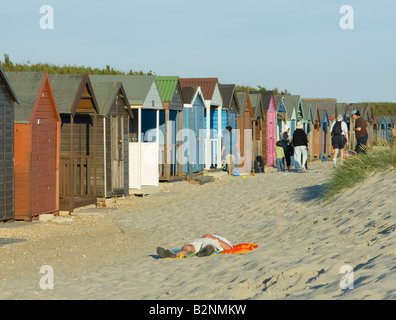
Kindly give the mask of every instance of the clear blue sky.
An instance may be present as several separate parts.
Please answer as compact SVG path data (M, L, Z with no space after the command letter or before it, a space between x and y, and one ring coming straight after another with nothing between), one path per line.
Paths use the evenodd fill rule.
M218 77L221 83L226 83L284 89L307 98L337 98L339 102L382 101L396 102L396 0L279 0L275 1L251 0L100 0L93 1L78 0L3 0L0 15L0 60L6 52L14 62L44 62L54 64L81 65L104 68L107 64L120 71L153 71L159 75L176 75L182 77ZM354 30L342 30L339 25L341 5L352 5L354 12ZM54 8L54 30L41 30L39 23L42 16L39 11L41 6L48 4Z

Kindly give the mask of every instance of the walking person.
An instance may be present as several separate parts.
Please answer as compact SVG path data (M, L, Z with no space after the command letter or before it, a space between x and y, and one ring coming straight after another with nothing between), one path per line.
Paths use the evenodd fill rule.
M367 148L368 134L366 121L362 118L359 111L354 109L351 113L351 115L355 121L355 129L354 127L355 135L357 140L357 144L355 150L355 152L360 153L365 153Z
M304 165L306 163L308 154L309 144L307 136L300 121L298 121L296 126L296 130L294 131L293 136L294 156L295 166L298 171L298 172L305 171L306 169Z
M282 129L283 132L282 132L280 136L281 140L281 144L284 150L285 160L287 168L287 169L290 173L291 157L293 153L292 151L291 153L292 148L291 144L290 146L289 133L290 129L288 127L284 126Z
M343 164L344 154L344 147L349 145L348 129L347 124L343 121L343 117L340 113L337 117L337 121L333 122L332 126L330 131L332 135L332 144L334 152L333 157L333 167L337 167L337 161L338 153L340 153L340 164L342 165Z
M277 141L276 143L276 147L275 151L276 153L276 157L277 171L280 172L285 172L285 168L284 161L285 156L284 149L283 149L281 141Z

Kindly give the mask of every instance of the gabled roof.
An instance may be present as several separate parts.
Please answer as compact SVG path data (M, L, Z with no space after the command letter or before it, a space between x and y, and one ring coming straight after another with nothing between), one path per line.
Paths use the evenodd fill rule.
M179 77L175 76L156 76L155 78L157 83L158 89L160 93L163 102L171 102L174 96L175 91L177 88Z
M248 92L244 91L240 91L242 92L237 92L238 102L239 100L240 109L238 115L239 116L243 116L243 115L245 111L245 107L246 105L250 106L250 111L249 109L250 115L251 116L253 116L253 113L251 107L251 103L250 98Z
M47 81L49 82L48 74L45 72L5 72L9 80L16 92L18 92L18 96L20 101L19 106L15 110L15 123L29 123L35 106L37 102L41 92L45 85ZM51 97L50 98L54 104L54 109L55 115L60 122L60 119L56 105L55 99L52 92L50 92Z
M181 87L191 87L200 86L205 100L212 100L218 81L218 78L181 78L179 79Z
M261 96L262 103L264 110L268 110L271 103L271 99L273 95L273 91L253 91L249 93L258 94L262 95Z
M369 103L347 103L349 104L345 104L346 116L349 117L350 117L351 111L355 109L359 111L362 118L363 118L367 121L372 122L374 119L373 109L371 108Z
M122 82L124 88L129 100L129 104L137 106L143 106L145 102L149 103L153 109L162 109L162 104L161 97L159 93L157 84L154 76L142 75L93 75L95 76L90 76L93 81L98 82ZM149 97L152 93L156 96ZM152 101L147 101L147 99L151 99L152 97ZM151 91L156 91L155 94ZM158 100L156 95L158 94Z
M121 82L98 82L92 81L93 91L94 89L95 94L100 110L100 114L106 116L109 114L114 103L120 92L124 101L124 107L127 111L130 117L133 118L133 114L130 108L127 96L123 86Z
M253 115L255 118L262 117L263 113L263 109L262 105L261 96L260 94L254 94L249 92L249 97L250 99L253 112Z
M175 76L156 76L156 82L163 102L167 102L169 106L169 109L176 110L182 110L183 106L183 95L179 81L179 77Z
M393 126L395 125L395 116L387 115L388 116L384 116L384 118L387 124Z
M85 99L91 99L94 111L99 114L100 112L99 107L97 103L90 79L88 74L83 75L61 74L50 74L49 77L50 81L55 97L59 113L68 113L75 114L77 110L80 100ZM88 95L84 94L87 90Z
M19 100L15 92L6 75L4 71L0 65L0 78L4 84L10 96L13 101L19 104Z
M347 116L346 111L347 111L346 108L346 103L337 103L337 113L343 115L343 116Z
M304 114L304 120L310 121L313 122L313 118L312 111L310 107L310 104L304 104L302 105Z
M201 96L202 101L203 103L204 99L203 95L199 86L195 86L197 87L183 87L181 88L185 104L190 104L192 105L195 101L197 97L197 96Z
M302 101L304 103L311 103L316 104L316 105L323 116L323 110L327 110L328 117L336 119L337 115L337 99L333 98L323 98L325 99L317 98L303 98Z
M277 106L281 104L282 100L285 108L286 109L287 119L290 120L294 112L297 120L297 110L299 106L299 104L301 100L301 96L297 95L275 95L274 97L277 104Z
M219 89L222 97L223 103L223 108L230 112L234 113L238 113L240 109L240 107L236 92L236 85L234 84L219 84Z

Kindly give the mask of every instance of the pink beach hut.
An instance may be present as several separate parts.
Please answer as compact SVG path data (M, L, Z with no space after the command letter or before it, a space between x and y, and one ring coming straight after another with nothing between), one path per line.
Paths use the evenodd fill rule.
M262 92L263 105L267 112L267 153L266 166L272 166L275 162L276 157L275 153L276 137L276 127L277 123L276 118L276 106L273 93L272 91Z

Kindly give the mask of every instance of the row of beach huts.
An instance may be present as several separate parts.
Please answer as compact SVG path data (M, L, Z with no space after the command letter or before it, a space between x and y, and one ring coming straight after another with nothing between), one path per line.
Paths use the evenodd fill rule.
M97 200L128 195L147 186L158 186L160 181L169 182L186 179L193 174L209 170L220 170L222 166L222 138L226 127L230 126L238 132L241 161L238 166L245 173L261 171L264 163L267 168L275 164L275 144L284 128L288 127L292 138L297 122L301 120L310 142L309 160L326 160L332 152L329 127L340 112L352 129L354 120L349 117L351 109L358 109L369 125L369 142L373 143L377 139L390 139L394 136L395 117L375 118L368 104L338 104L336 99L305 99L297 95L275 95L270 91L238 91L235 84L221 84L217 78L181 78L174 76L87 75L53 74L34 72L5 72L0 66L0 221L17 220L29 221L42 214L72 211L76 208L91 204L97 204ZM352 146L354 136L351 129Z

